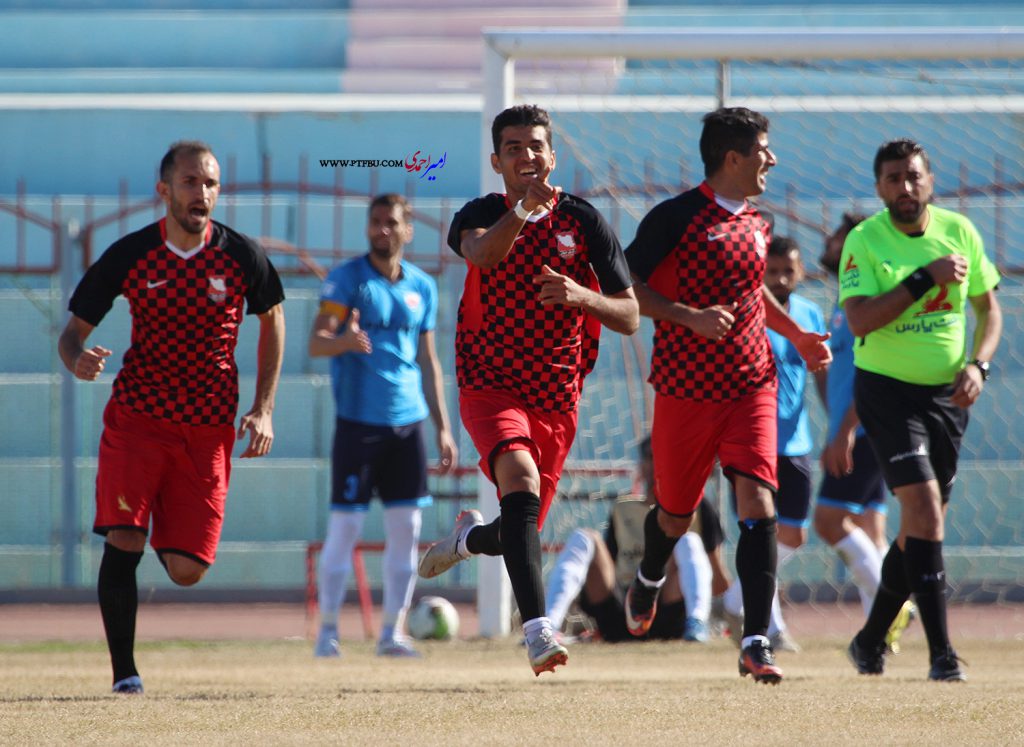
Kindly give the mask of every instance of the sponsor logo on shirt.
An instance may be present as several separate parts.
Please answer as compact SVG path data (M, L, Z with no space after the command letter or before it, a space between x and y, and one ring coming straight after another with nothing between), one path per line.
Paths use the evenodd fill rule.
M921 310L915 313L915 317L934 314L942 314L953 310L953 305L947 300L949 291L947 286L941 286L936 294L931 298L925 297Z

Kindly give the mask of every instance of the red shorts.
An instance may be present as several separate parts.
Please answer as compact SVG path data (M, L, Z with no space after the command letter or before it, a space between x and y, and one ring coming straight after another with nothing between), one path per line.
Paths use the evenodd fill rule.
M111 400L104 411L104 425L99 450L94 531L102 536L112 529L135 528L148 532L152 518L151 546L159 553L170 552L185 555L210 566L214 561L221 531L230 473L230 459L235 437L233 426L189 426L152 418Z
M498 456L508 451L528 450L537 465L540 477L540 493L541 505L538 527L542 527L555 494L565 460L575 436L577 423L577 412L557 413L537 411L526 408L515 395L497 390L461 390L459 399L461 420L480 455L480 467L488 478L494 483L492 465Z
M656 494L659 506L669 514L683 516L693 513L703 498L705 484L710 475L717 457L725 474L731 479L738 474L764 484L773 491L777 491L777 394L775 390L761 388L735 400L722 402L708 402L657 395L655 400L652 439Z

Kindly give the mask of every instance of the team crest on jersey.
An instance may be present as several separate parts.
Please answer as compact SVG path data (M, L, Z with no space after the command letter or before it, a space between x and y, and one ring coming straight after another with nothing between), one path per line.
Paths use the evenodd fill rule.
M422 298L420 294L414 291L407 291L404 295L404 302L409 309L416 312L420 307L422 303Z
M556 234L556 240L558 244L558 250L559 256L563 259L568 259L576 255L577 251L577 246L573 234L567 233Z
M209 299L215 303L223 303L226 299L227 295L226 280L224 276L208 276L208 287L207 294Z

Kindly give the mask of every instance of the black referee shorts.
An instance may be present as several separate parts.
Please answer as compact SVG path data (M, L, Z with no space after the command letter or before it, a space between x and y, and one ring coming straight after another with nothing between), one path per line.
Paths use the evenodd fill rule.
M886 482L890 489L935 479L939 484L944 504L948 501L956 475L960 446L968 421L968 411L951 403L950 398L954 390L952 384L932 386L907 383L890 377L857 369L855 374L854 391L856 410L877 457Z

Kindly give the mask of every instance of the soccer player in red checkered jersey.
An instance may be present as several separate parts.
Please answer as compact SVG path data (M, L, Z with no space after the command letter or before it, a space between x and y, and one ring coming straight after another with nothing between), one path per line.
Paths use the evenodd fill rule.
M492 123L492 168L503 177L506 194L491 194L469 202L454 216L447 241L466 260L468 272L458 314L456 352L461 418L480 456L481 469L498 486L500 517L484 526L479 511L466 511L457 518L454 532L431 547L420 562L420 576L431 578L473 554L502 555L522 619L531 667L537 675L567 662L567 650L558 643L544 609L539 532L550 505L577 426L577 407L583 380L596 361L598 333L602 324L625 335L635 333L639 323L638 307L620 243L595 208L548 182L556 162L549 113L535 106L521 105L502 111Z
M737 573L742 586L745 615L739 670L757 681L775 684L783 678L766 634L775 586L776 554L776 518L772 494L776 491L776 373L767 333L768 327L789 339L813 372L826 366L831 358L826 335L806 331L796 324L764 286L767 248L771 237L771 222L746 200L764 192L768 171L777 161L768 144L768 119L746 108L723 108L704 116L700 147L706 180L697 187L658 205L641 222L635 239L626 252L642 314L656 320L650 380L656 391L652 439L658 509L649 513L645 526L645 554L625 602L627 626L634 635L644 635L653 620L664 568L676 542L689 527L716 458L735 487L740 530L736 556Z
M272 415L284 344L283 290L277 274L262 248L254 241L211 219L220 189L220 168L210 148L202 142L184 141L172 145L161 162L157 191L166 206L166 217L115 242L86 272L68 303L72 315L57 344L62 361L77 378L92 382L101 374L112 351L99 345L87 349L84 343L121 294L127 299L132 319L131 340L103 416L104 426L99 451L94 531L106 537L98 580L98 597L113 668L114 693L140 693L144 690L133 658L138 597L135 571L142 557L147 535L169 577L182 587L196 584L214 561L221 530L228 487L238 399L238 378L234 352L244 309L258 316L260 327L255 401L239 423L236 438L250 437L241 458L267 455L273 440Z

